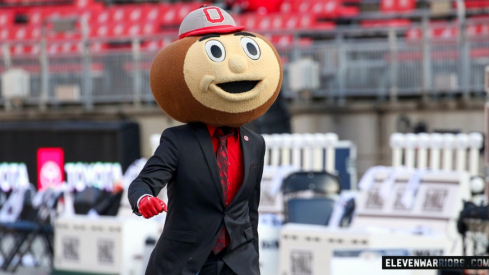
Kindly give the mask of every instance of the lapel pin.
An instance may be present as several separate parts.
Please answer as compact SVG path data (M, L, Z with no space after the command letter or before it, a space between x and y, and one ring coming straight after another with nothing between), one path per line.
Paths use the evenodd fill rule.
M248 141L249 139L247 135L245 135L244 138L245 141Z

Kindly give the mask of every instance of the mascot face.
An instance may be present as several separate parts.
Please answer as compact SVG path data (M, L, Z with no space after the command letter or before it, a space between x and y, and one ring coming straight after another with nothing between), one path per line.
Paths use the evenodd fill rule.
M160 107L171 117L182 122L201 122L214 126L226 126L237 127L251 121L264 114L275 100L280 90L282 78L282 69L279 57L272 44L263 37L254 33L240 31L228 33L210 33L202 35L185 37L171 44L160 51L153 62L150 74L151 87L155 98Z

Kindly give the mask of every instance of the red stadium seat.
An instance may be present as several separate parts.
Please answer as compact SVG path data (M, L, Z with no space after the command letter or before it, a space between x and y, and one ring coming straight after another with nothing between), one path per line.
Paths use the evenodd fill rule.
M10 36L11 30L10 28L4 28L0 29L0 40L3 41L9 40Z
M34 8L36 9L32 9L27 12L28 22L29 24L36 25L40 25L46 16L47 16L52 12L48 9L44 8Z
M281 4L282 0L269 0L265 1L261 0L240 0L242 1L237 1L240 7L247 12L255 12L263 15L264 14L274 13L279 11L281 7Z
M342 6L341 6L338 11L339 17L354 17L358 15L359 15L360 11L358 7Z
M456 27L450 26L447 26L443 27L436 27L432 28L431 35L432 38L451 39L453 39L457 37L458 33L458 31Z
M109 24L104 24L96 25L98 24L94 24L90 26L89 35L89 37L94 38L104 38L108 36L109 30Z
M344 0L308 0L304 1L296 0L287 0L282 2L280 6L280 12L285 13L313 14L323 18L329 18L350 17L355 16L359 14L359 7L342 6Z
M453 25L447 25L446 23L442 23L435 21L430 23L430 31L428 34L428 39L455 39L458 34L458 29ZM418 27L409 29L406 33L406 39L410 40L415 41L422 39L422 30Z
M10 54L14 56L26 55L27 54L27 50L25 46L26 45L19 43L21 44L16 44L12 46L10 46Z
M103 10L101 11L95 11L92 13L91 14L91 19L89 22L92 24L108 24L110 21L110 14L108 10Z
M467 29L467 34L472 37L477 36L485 36L489 35L489 16L485 15L481 16L477 16L471 17Z
M309 29L316 28L329 29L334 28L334 24L329 22L321 23L317 22L316 16L307 14L296 14L298 13L286 14L278 13L266 15L261 15L254 13L256 14L251 14L240 16L238 20L239 24L245 26L246 29L258 31L273 30Z
M11 54L15 56L37 55L39 54L39 50L40 48L39 44L34 44L16 43L18 44L14 44L9 47L10 53Z
M80 54L82 51L82 46L81 42L69 42L67 41L61 42L62 41L58 42L49 43L47 49L48 54L53 54L51 55L58 54L75 53Z
M128 22L114 22L109 24L93 25L90 29L90 37L97 38L124 38L145 35L149 35L154 34L158 32L158 27L157 22L134 23Z
M477 9L488 8L489 6L489 1L485 0L465 0L465 7L468 9ZM456 4L455 2L454 4Z
M178 23L177 9L172 7L172 6L161 5L160 12L161 10L160 21L163 26L177 27Z
M107 44L102 42L93 42L95 43L91 43L89 47L90 51L93 55L94 52L95 54L98 53L105 52L108 48Z
M142 9L141 20L146 21L156 21L159 19L160 13L161 10L160 5L150 4L145 4L147 5L142 5Z
M380 9L382 13L383 12L389 13L392 12L396 13L403 12L410 12L414 10L415 8L415 0L382 0Z
M109 15L108 21L111 22L138 22L142 20L143 18L144 7L141 5L126 5L124 6L114 6L108 9Z
M8 40L14 41L29 40L38 40L40 37L40 32L41 30L39 26L32 26L26 25L28 26L12 26L7 29L7 28L3 29L0 33L0 35L3 39Z
M74 7L75 5L77 9L103 9L104 7L102 3L95 0L75 0L74 3Z
M95 10L89 9L81 12L80 16L90 24L92 24L98 19L98 15L103 11L101 10Z
M10 11L1 11L0 9L0 27L3 28L4 28L14 23L14 14Z
M304 15L292 15L287 17L285 21L284 29L310 29L316 26L317 25L316 18L315 16L306 14Z

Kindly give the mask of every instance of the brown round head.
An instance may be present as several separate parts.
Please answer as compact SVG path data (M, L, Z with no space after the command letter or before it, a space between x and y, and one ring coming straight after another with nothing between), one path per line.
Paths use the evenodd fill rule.
M267 39L260 35L248 32L235 32L224 34L213 33L201 36L187 36L169 45L161 50L154 59L150 73L150 82L152 91L158 105L171 117L184 123L193 122L201 122L214 126L225 126L238 127L257 118L265 113L276 99L281 88L282 76L282 68L278 54L273 46Z

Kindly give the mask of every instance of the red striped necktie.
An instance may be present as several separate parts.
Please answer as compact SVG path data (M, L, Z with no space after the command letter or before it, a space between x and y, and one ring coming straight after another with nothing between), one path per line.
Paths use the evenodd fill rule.
M227 138L233 135L236 131L232 128L226 127L217 128L214 132L214 136L219 139L219 146L216 154L220 177L220 181L222 186L223 192L224 201L227 201L229 183L228 174L228 168L229 164L227 148ZM219 233L219 236L213 249L213 251L216 255L218 253L227 246L226 239L226 229L224 225Z

